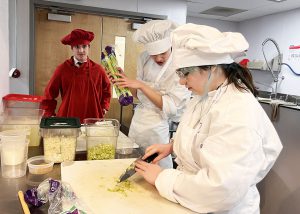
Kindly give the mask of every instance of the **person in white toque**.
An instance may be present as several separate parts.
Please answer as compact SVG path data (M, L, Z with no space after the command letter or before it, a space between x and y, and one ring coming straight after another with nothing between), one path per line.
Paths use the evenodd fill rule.
M185 24L173 31L173 58L177 73L180 78L180 83L195 93L182 117L173 142L166 145L153 145L147 148L143 159L154 153L160 154L152 163L147 163L141 160L136 163L136 171L150 183L155 185L161 196L198 213L231 214L256 214L260 213L259 207L260 197L256 186L268 173L282 150L282 145L278 135L269 118L255 97L256 92L251 75L248 69L237 64L231 57L233 53L237 53L248 49L248 43L242 34L231 32L221 32L213 27L191 24ZM162 169L155 163L172 152L176 153L178 166L176 169Z
M139 146L144 149L150 145L158 143L169 144L169 121L179 122L179 119L185 107L186 102L190 99L190 92L183 86L179 84L179 78L176 74L172 62L172 51L170 33L178 26L170 20L153 20L141 26L133 35L133 40L144 45L145 51L139 57L137 68L137 79L130 79L121 72L119 79L112 82L123 87L129 87L134 95L138 98L139 102L135 109L131 123L129 133L129 137L134 139ZM174 167L170 155L159 161L160 166L167 168Z

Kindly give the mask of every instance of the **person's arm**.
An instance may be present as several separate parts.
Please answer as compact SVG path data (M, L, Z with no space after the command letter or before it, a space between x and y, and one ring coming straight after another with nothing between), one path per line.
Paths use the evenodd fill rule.
M148 98L149 100L159 108L162 109L163 103L162 99L162 95L157 91L153 89L144 83L143 81L135 79L130 79L123 73L118 73L120 74L116 74L121 77L120 78L113 80L114 84L115 84L121 87L127 87L131 89L137 90L141 90Z
M178 122L180 116L183 112L187 102L189 101L191 97L191 93L184 85L180 85L179 83L179 79L175 72L169 70L170 74L167 79L166 78L162 84L165 85L166 91L163 95L162 97L163 107L162 105L162 110L168 117L173 119Z
M60 88L61 88L61 71L59 67L57 67L55 71L47 85L44 91L44 98L41 105L42 105L42 109L45 111L43 116L46 117L55 116L55 111L57 103L56 98L58 97Z
M160 92L155 90L147 85L143 83L139 89L143 92L145 96L147 96L148 99L157 107L161 110L162 110L163 105L163 101L162 96Z

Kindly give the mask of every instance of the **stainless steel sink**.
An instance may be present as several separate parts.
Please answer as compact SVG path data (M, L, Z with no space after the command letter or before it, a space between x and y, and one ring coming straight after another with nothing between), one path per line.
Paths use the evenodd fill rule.
M274 97L275 95L270 92L264 91L259 91L259 93L257 99L262 102L272 103L278 103L282 105L289 106L295 106L300 105L300 97L298 96L286 94L278 93L277 92L276 97Z

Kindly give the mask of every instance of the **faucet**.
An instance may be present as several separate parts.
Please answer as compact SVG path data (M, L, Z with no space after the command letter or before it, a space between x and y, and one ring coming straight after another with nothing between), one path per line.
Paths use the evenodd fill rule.
M275 89L274 91L275 95L275 99L277 95L278 86L278 83L279 75L281 71L282 63L282 55L281 55L279 47L277 43L274 39L270 38L267 38L262 44L262 50L265 61L268 68L272 75L273 79L273 80L275 83ZM270 41L275 45L275 46L277 50L278 54L278 70L276 74L275 73L270 66L265 55L264 48L265 44Z

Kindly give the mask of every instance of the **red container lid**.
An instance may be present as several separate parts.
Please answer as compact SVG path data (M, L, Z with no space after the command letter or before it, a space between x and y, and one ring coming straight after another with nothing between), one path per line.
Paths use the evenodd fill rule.
M3 100L6 101L14 101L31 102L38 102L38 103L42 102L43 98L43 96L30 95L24 94L9 94L5 96L1 99Z

